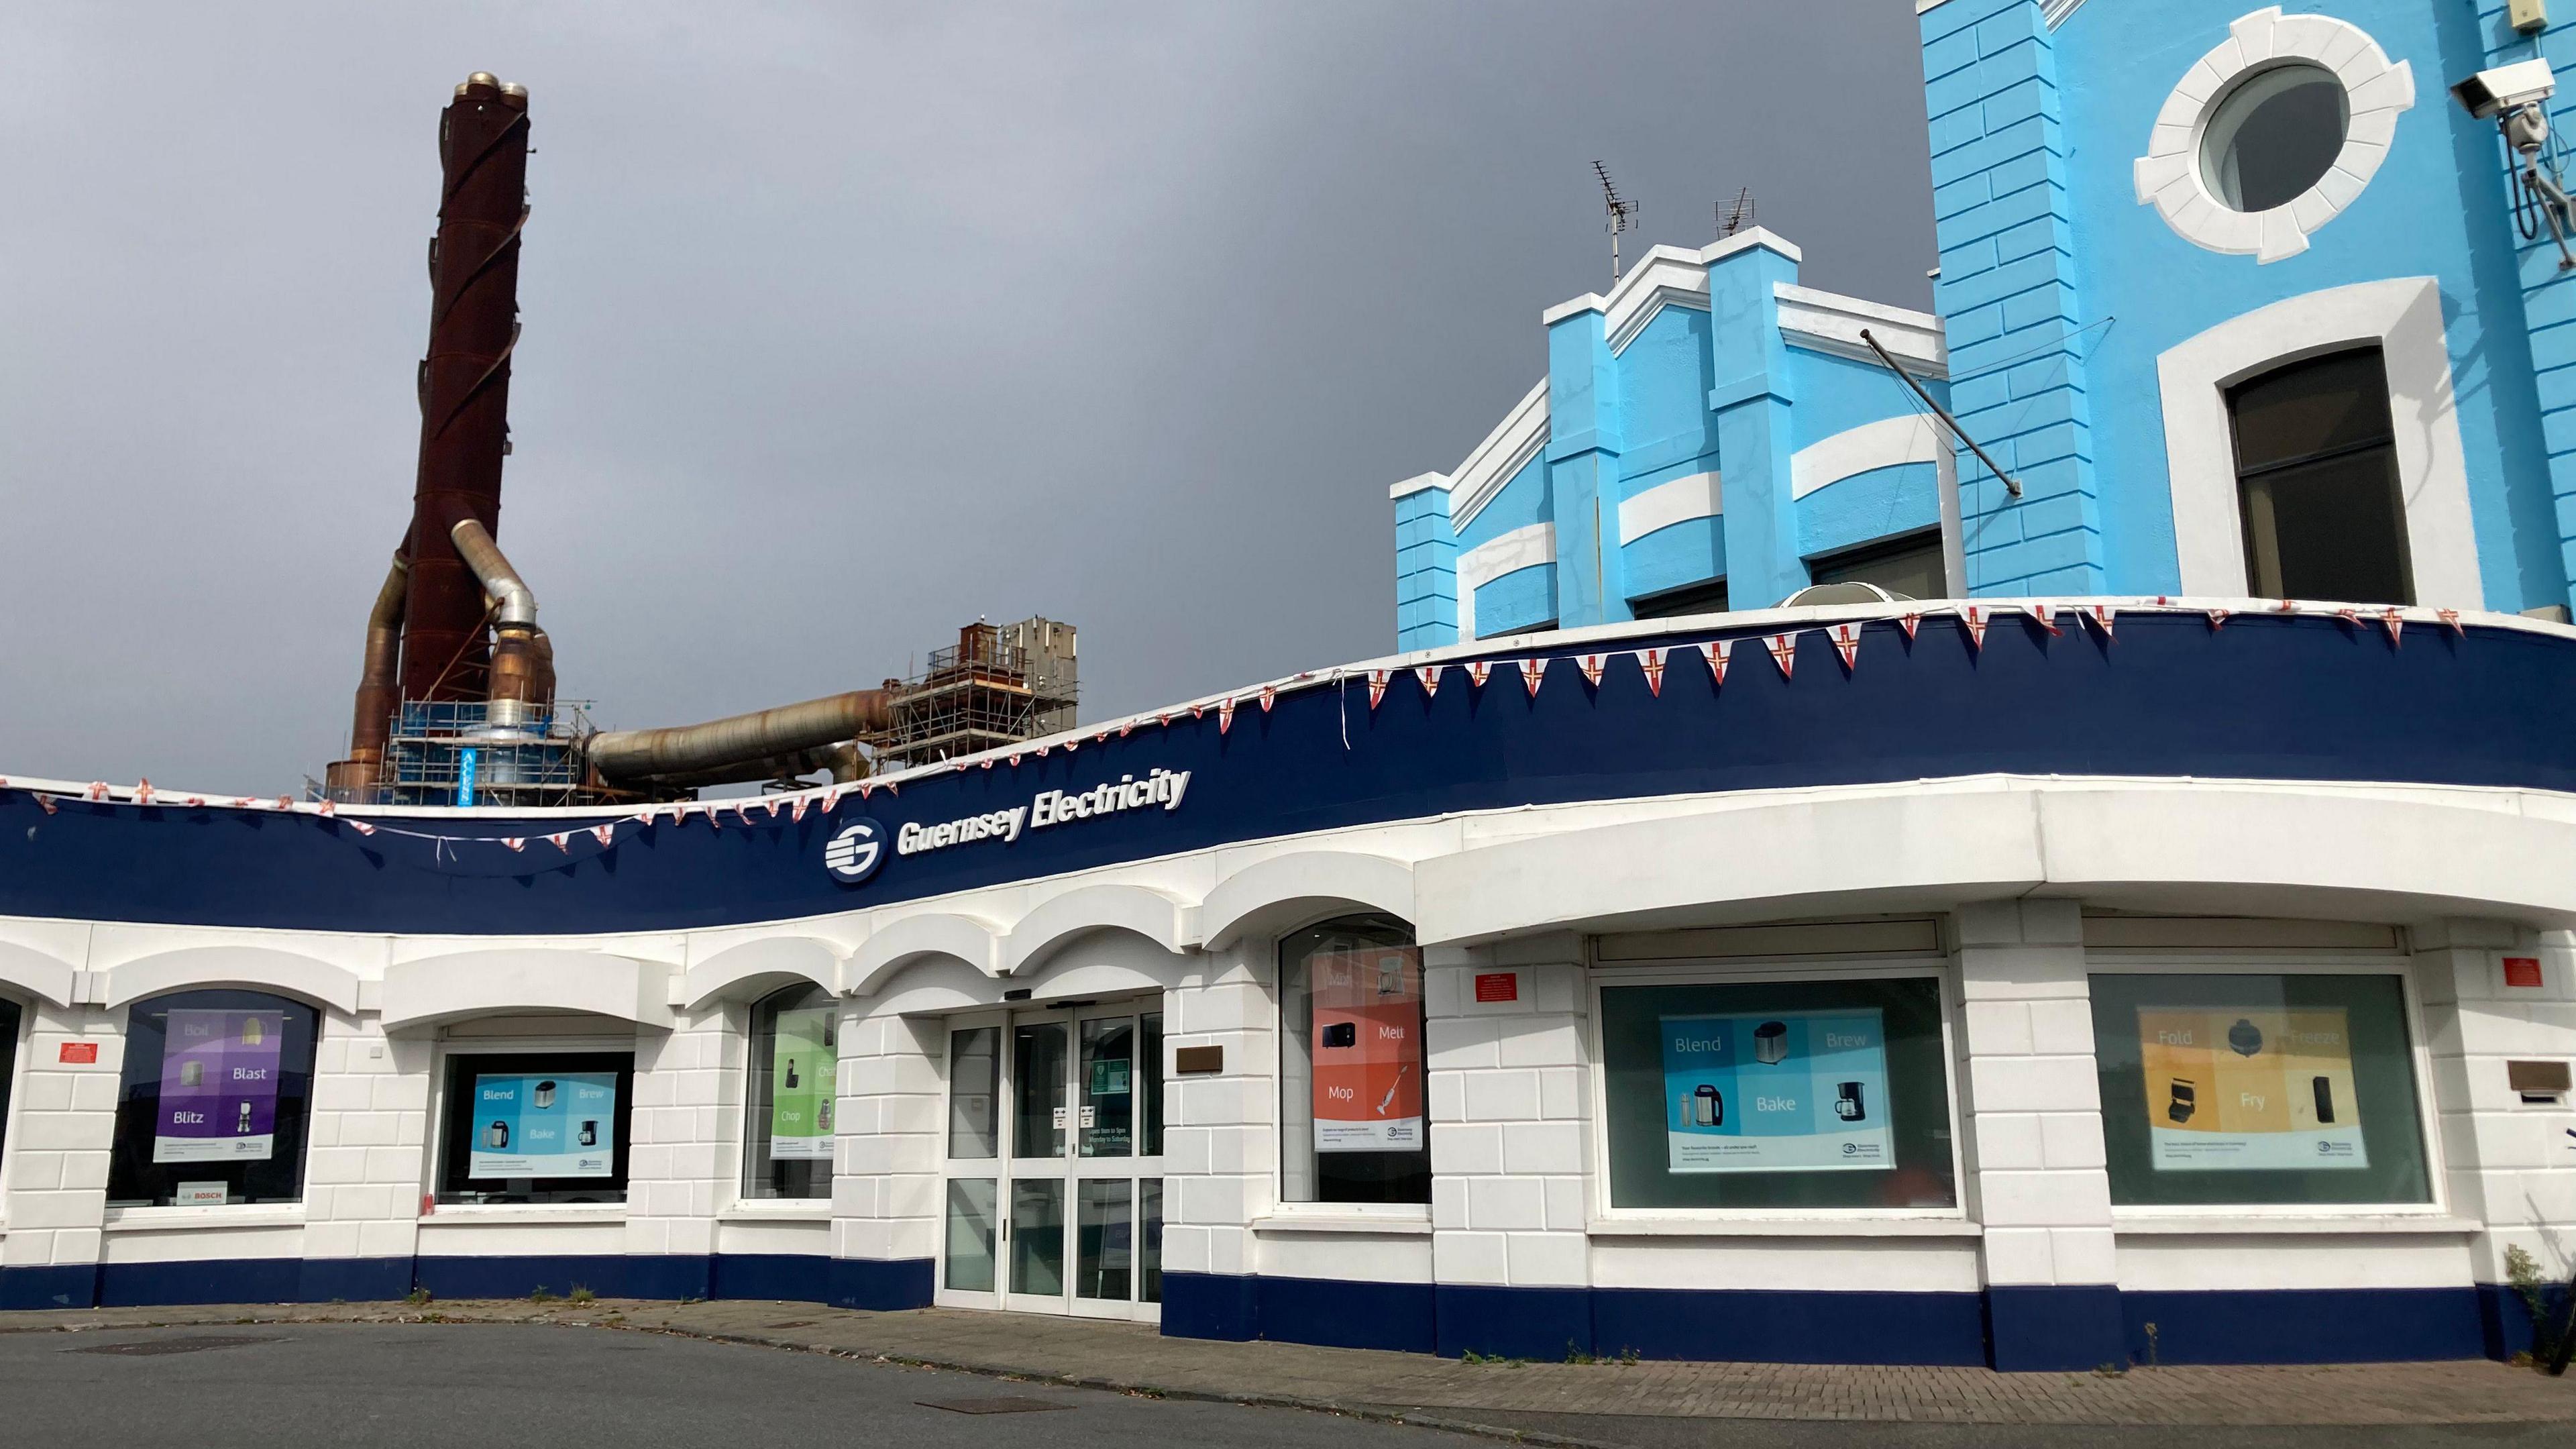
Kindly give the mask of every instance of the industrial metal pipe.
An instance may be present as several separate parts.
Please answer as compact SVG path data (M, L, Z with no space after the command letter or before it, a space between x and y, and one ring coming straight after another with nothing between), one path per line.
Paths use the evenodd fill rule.
M606 784L622 787L676 787L773 777L804 758L803 769L846 768L841 760L816 753L883 729L890 716L890 695L883 689L855 691L690 726L603 732L592 737L587 752L592 771Z
M507 559L482 523L470 518L456 523L450 531L451 540L495 607L494 622L504 630L517 626L532 630L537 620L537 605L531 589Z
M493 604L495 623L491 657L486 723L497 730L531 727L551 704L552 651L550 641L542 643L536 626L537 606L533 593L479 520L470 518L457 522L449 532L456 550Z
M326 788L336 799L342 791L360 791L379 782L397 700L396 693L401 637L409 579L408 559L397 551L369 613L360 683L354 698L350 756L326 769Z

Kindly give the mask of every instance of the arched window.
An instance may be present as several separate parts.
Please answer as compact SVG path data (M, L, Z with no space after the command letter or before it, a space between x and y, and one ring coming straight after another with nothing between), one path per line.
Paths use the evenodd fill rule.
M136 1003L129 1012L107 1196L109 1206L192 1205L299 1202L319 1012L289 998L245 990L217 989L175 993Z
M2380 348L2339 352L2278 368L2227 389L2243 522L2249 591L2258 597L2411 605L2414 595L2386 372Z
M1431 1180L1423 1047L1425 1024L1421 961L1410 927L1391 916L1344 917L1297 932L1281 944L1283 1202L1428 1204Z
M748 1199L826 1199L832 1194L838 1042L835 994L817 985L800 984L764 997L752 1009L751 1052L743 1194Z

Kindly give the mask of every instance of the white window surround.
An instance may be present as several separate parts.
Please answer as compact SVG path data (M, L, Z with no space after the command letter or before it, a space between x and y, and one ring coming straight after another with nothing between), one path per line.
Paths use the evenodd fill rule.
M2307 14L2285 17L2276 5L2252 12L2231 23L2229 37L2198 60L2183 76L2154 120L2146 153L2134 162L2135 195L2139 205L2154 205L2173 232L2205 250L2232 255L2254 255L2260 265L2293 256L2308 249L2308 238L2356 200L2384 159L2395 134L2396 118L2415 103L2411 69L2406 61L2393 62L2366 32L2331 16ZM2344 143L2333 165L2310 189L2283 205L2257 214L2234 211L2212 195L2200 173L2200 148L2214 105L2247 75L2288 62L2309 62L2335 73L2345 88L2350 113Z
M2354 284L2289 297L2217 325L2162 353L2157 360L2181 589L2184 594L2244 596L2249 590L2238 482L2224 388L2272 368L2354 345L2378 344L2385 359L2416 603L2430 607L2482 608L2484 598L2437 279L2413 277Z
M1553 523L1541 522L1510 531L1459 555L1457 566L1457 634L1461 643L1476 639L1474 592L1481 586L1521 569L1554 564L1556 557L1556 537Z
M1621 501L1618 506L1619 542L1623 547L1667 527L1698 518L1719 516L1722 512L1723 492L1721 473L1710 471L1668 480Z

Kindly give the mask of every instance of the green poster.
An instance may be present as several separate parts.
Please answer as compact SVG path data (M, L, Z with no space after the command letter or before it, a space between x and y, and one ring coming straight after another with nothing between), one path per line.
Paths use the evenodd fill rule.
M777 1018L771 1088L770 1158L777 1160L829 1160L832 1154L836 1051L833 1027L833 1007L783 1011Z

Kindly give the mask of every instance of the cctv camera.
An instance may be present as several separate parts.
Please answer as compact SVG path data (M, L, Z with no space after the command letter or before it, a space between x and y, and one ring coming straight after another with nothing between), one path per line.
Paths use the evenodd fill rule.
M2451 88L2453 95L2474 118L2484 120L2525 105L2550 99L2554 92L2554 74L2547 60L2534 59L2481 71Z

